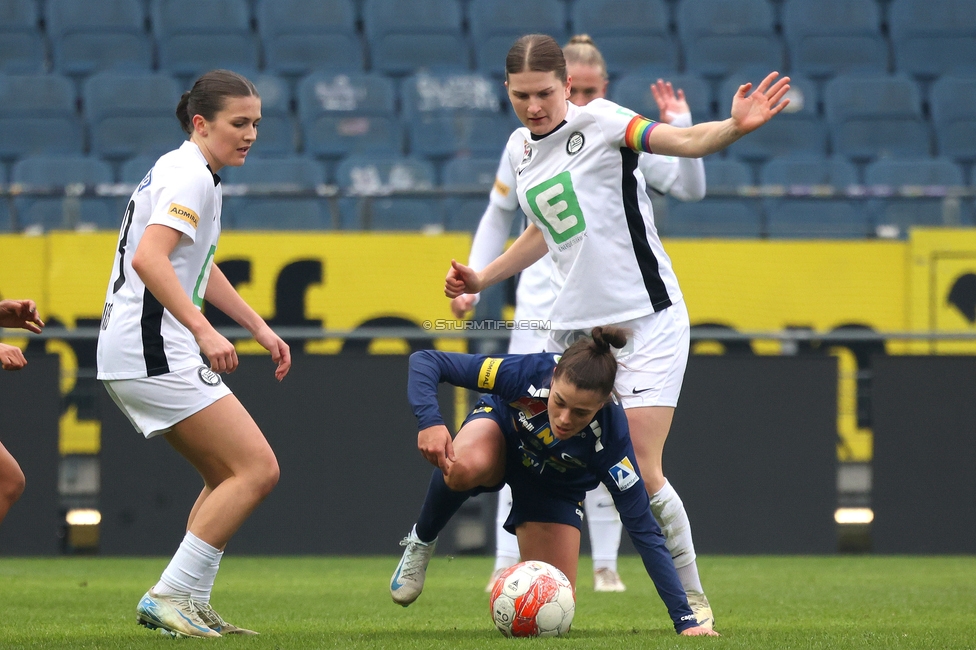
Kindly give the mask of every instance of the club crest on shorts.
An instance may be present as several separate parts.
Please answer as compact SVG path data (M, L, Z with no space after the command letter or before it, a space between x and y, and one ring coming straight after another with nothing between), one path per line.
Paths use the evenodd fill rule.
M567 154L574 155L578 153L583 147L585 143L584 135L581 132L577 131L570 135L566 145Z
M198 376L203 383L209 386L218 386L222 381L219 375L206 366L201 366L198 370Z

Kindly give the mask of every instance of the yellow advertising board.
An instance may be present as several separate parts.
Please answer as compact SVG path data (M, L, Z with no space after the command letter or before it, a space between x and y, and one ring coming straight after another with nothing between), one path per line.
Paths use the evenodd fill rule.
M976 334L976 229L921 229L912 231L910 240L911 270L910 297L912 329L940 332ZM976 354L976 341L943 340L914 344L912 351L921 354Z

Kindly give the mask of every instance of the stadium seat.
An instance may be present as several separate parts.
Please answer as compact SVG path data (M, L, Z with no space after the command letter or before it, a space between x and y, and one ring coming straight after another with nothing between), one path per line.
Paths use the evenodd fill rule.
M120 166L119 175L118 179L120 183L134 185L138 184L144 179L148 172L155 164L159 156L142 154L133 157L123 162Z
M315 70L329 68L343 68L361 72L364 66L363 45L356 31L356 12L353 0L259 0L256 9L259 30L264 47L266 69L277 73L294 76L307 74Z
M808 186L828 185L840 189L857 184L857 170L851 163L840 158L829 158L807 155L791 155L772 159L760 168L760 181L761 185Z
M708 84L697 75L665 74L661 69L653 73L649 71L638 71L627 74L608 86L608 98L617 103L654 120L659 119L660 113L649 87L660 78L671 82L675 89L683 89L695 122L707 121L713 118L712 103L712 92Z
M919 76L932 77L952 72L970 74L976 73L976 7L971 0L893 0L888 11L888 16L897 71Z
M732 191L741 186L753 185L754 181L752 171L748 165L733 159L723 159L712 156L704 158L704 164L706 180L706 192L710 192L715 190Z
M178 84L166 74L119 74L106 72L92 75L83 85L83 110L89 125L92 152L105 158L116 159L129 158L138 154L161 154L178 147L187 138L174 114L181 95Z
M306 154L335 159L350 153L371 152L402 153L402 130L395 115L394 88L391 80L378 74L349 74L313 73L300 82L297 90L298 110L303 130L304 150Z
M567 33L565 4L559 0L534 0L530 3L519 0L497 0L490 2L471 2L468 6L470 28L474 45L475 65L478 70L497 77L504 77L506 56L517 39L525 34L538 33L551 35L561 46L567 41Z
M73 229L84 224L93 224L99 228L117 229L122 215L116 212L116 202L109 198L86 198L64 197L50 198L20 197L15 200L19 224L23 228L38 227L44 230L61 229ZM103 161L85 156L66 156L45 155L24 157L13 166L11 182L32 186L51 187L77 183L90 185L113 182L113 174L110 166Z
M607 65L608 72L614 76L649 65L653 65L673 69L677 67L677 46L669 32L670 13L664 0L576 0L570 7L570 19L574 33L590 35L603 55Z
M501 95L505 91L504 86L497 81L484 75L476 73L435 73L424 71L405 79L401 84L402 114L407 120L433 113L448 113L456 111L474 112L484 114L498 114L502 108Z
M872 188L875 194L897 193L899 189L906 190L910 198L895 196L870 200L868 206L873 215L879 233L883 233L883 227L896 228L898 233L905 235L911 226L959 225L956 216L944 211L944 201L927 188L965 185L961 168L950 160L943 158L919 158L915 159L894 159L880 160L867 166L865 170L865 184Z
M686 56L687 71L713 77L724 76L735 70L748 66L759 66L771 70L782 70L784 65L784 51L783 44L775 33L772 6L767 0L739 0L732 2L725 0L696 0L692 2L682 2L678 5L677 14L678 29Z
M814 2L803 0L787 0L783 7L783 24L791 60L791 72L817 77L831 76L840 73L865 72L883 74L888 72L888 47L880 30L880 9L876 0L821 0Z
M758 238L761 234L761 218L753 203L733 199L707 200L686 203L669 199L666 218L658 220L658 228L663 237L710 237L733 238Z
M41 154L82 154L84 145L83 136L84 130L77 114L75 86L70 80L59 75L8 76L0 74L0 159L12 160L26 155Z
M257 40L251 32L250 9L246 0L154 0L152 7L153 30L158 44L160 70L182 77L188 81L202 73L212 69L223 68L242 71L258 69L260 51Z
M363 7L363 17L365 32L369 44L373 68L384 73L401 75L411 73L419 68L445 66L468 69L470 60L469 48L462 32L462 12L458 0L416 0L408 3L401 0L365 0Z
M434 159L441 159L458 155L487 156L501 153L516 126L507 115L484 115L459 111L448 114L433 113L421 116L409 121L410 150L413 155L419 155Z
M222 222L227 226L237 229L262 230L319 230L332 228L327 204L317 197L255 196L238 196L230 189L233 184L246 184L250 191L289 191L312 190L325 181L324 169L321 163L310 158L296 157L263 159L250 157L242 167L226 167L221 173L222 182L227 184L222 217Z
M966 77L944 76L932 85L930 95L930 106L938 144L939 154L967 162L976 162L976 76Z
M0 72L15 74L33 74L42 73L48 69L44 41L39 28L39 13L37 0L0 0Z
M287 83L275 75L263 74L252 79L261 98L262 117L258 128L258 138L251 153L261 156L293 156L300 147L298 123L291 110L291 93Z
M145 29L146 13L142 0L102 0L86 3L75 0L47 0L46 5L46 24L52 47L54 69L64 74L77 75L88 75L98 71L110 69L148 72L152 66L152 41Z
M14 225L12 220L10 207L11 199L8 197L0 197L0 233L6 233L14 231Z
M828 82L825 87L825 104L834 152L855 160L867 160L879 157L892 156L908 157L929 155L931 146L927 124L923 119L918 88L912 80L904 76L867 76L841 75Z
M759 129L734 143L729 149L730 154L742 159L752 161L762 161L775 156L800 153L823 156L827 150L827 126L818 114L818 94L816 84L808 78L791 75L790 90L787 95L790 101L789 105L771 121ZM754 89L770 71L753 69L734 72L721 86L719 92L719 119L729 115L732 99L741 84L751 81Z
M488 196L494 183L499 163L499 157L485 157L461 157L450 160L444 165L442 187L447 190L464 194L447 197L445 201L445 230L474 232L488 204Z
M363 198L340 198L341 219L344 228L382 230L418 230L431 227L443 228L443 216L440 203L435 197L390 196L390 192L418 190L431 190L434 186L435 171L432 164L423 160L387 155L362 155L346 158L337 168L337 181L344 191Z

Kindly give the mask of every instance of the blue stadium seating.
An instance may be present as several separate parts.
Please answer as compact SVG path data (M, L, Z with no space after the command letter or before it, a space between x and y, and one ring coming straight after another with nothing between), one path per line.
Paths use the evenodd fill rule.
M391 80L379 74L347 74L313 73L299 83L297 94L299 115L302 123L305 153L334 159L351 153L370 152L402 153L403 138L399 122L395 115L394 88Z
M662 219L658 217L657 224L661 235L667 237L711 237L734 238L759 238L762 231L761 217L753 203L730 199L705 200L697 202L685 202L669 199L667 216Z
M105 72L92 75L83 85L83 104L90 131L92 152L106 158L121 159L144 153L160 155L179 146L186 137L175 117L175 112L181 93L175 81L166 74L118 74Z
M344 68L361 72L364 66L363 45L356 31L356 11L352 0L259 0L256 9L259 32L262 38L267 69L281 74L292 75L305 75L315 70L327 68Z
M501 114L485 115L458 111L448 115L434 113L420 116L409 122L410 149L412 154L437 159L462 155L487 156L500 153L505 146L516 127L510 118Z
M976 162L976 77L943 76L931 87L930 98L931 111L940 155L967 162Z
M0 74L0 159L10 160L30 154L80 154L83 150L83 127L77 115L75 88L71 81L59 75L8 76Z
M660 113L649 87L660 78L671 82L675 90L683 89L694 120L700 122L712 119L712 93L708 84L696 75L666 74L659 70L654 73L647 71L636 71L623 76L608 87L608 98L617 103L654 120L659 119Z
M39 14L37 2L33 0L0 0L0 72L15 74L29 74L42 73L47 69L46 52L43 38L39 29Z
M707 192L719 189L726 191L732 191L739 187L754 184L752 171L748 165L733 159L723 159L711 156L704 159Z
M152 43L145 30L146 13L142 0L100 0L96 2L79 2L75 0L47 0L46 7L47 32L51 39L54 69L64 74L88 75L98 71L110 69L133 71L150 71L152 64Z
M262 119L259 124L258 138L251 153L261 156L292 156L298 151L300 138L297 121L291 110L291 94L288 84L274 75L264 74L252 79L261 98Z
M576 0L570 6L570 19L575 33L585 33L591 36L604 57L609 74L616 75L649 65L654 65L672 69L677 67L678 49L669 32L670 13L664 0Z
M904 76L871 76L841 75L828 82L825 87L825 103L834 152L859 161L888 156L926 156L930 154L931 145L928 128L923 119L918 88L912 80Z
M470 59L469 48L462 32L462 13L458 0L417 0L408 3L401 0L365 0L363 7L363 18L366 35L369 43L373 69L390 74L409 74L420 68L445 65L464 69L468 68Z
M837 188L843 188L857 184L857 170L852 164L842 158L829 158L807 155L790 155L772 159L760 169L760 183L764 185L807 186L828 185Z
M133 185L138 184L144 179L148 172L156 163L158 156L142 154L133 157L123 162L120 166L118 181L121 183Z
M361 155L347 157L337 168L337 180L342 189L365 198L346 198L340 200L340 213L343 227L379 230L419 230L428 226L443 228L443 216L440 202L433 197L386 196L390 191L428 190L434 187L435 171L433 165L424 160L387 155Z
M888 47L880 30L880 9L876 0L820 0L813 2L806 0L787 0L783 8L783 24L791 58L791 73L799 73L817 77L829 76L840 73L868 72L884 74L888 71Z
M225 68L237 71L256 70L259 64L259 49L257 40L251 31L250 10L246 0L153 0L152 11L153 30L158 43L160 70L188 79L212 69Z
M748 66L759 66L771 70L782 70L784 65L784 45L775 33L772 7L767 0L696 0L692 2L682 2L678 5L677 22L686 56L686 64L688 71L709 76L725 76L735 70Z
M456 111L473 112L483 114L498 114L502 106L500 95L506 89L498 81L478 73L433 73L424 71L403 80L401 84L402 115L406 120L433 113L450 114Z
M228 191L223 204L222 223L236 229L263 230L318 230L331 228L331 220L326 203L316 197L237 196ZM248 184L251 189L262 190L292 190L313 189L325 181L324 167L318 162L308 158L296 157L264 159L250 157L242 167L225 167L221 173L223 184Z
M520 36L531 33L549 34L562 46L567 39L566 12L564 3L559 0L534 0L528 3L521 0L496 0L492 2L473 2L468 5L469 20L475 55L476 69L497 77L504 76L506 55Z
M804 77L791 75L790 90L787 96L791 103L772 120L761 128L734 143L729 150L732 155L749 161L762 161L774 156L800 153L824 156L827 150L827 126L818 114L818 95L816 83ZM749 69L733 73L722 85L719 92L719 117L729 115L732 99L741 84L752 81L754 89L770 71L766 70Z
M450 160L444 165L442 186L444 190L475 192L467 194L447 198L444 203L446 230L474 232L488 204L488 196L494 183L500 157L461 157Z
M869 203L869 209L873 214L877 227L894 226L904 235L911 226L958 225L945 220L942 198L925 198L927 186L959 186L964 184L962 170L953 162L944 158L878 160L865 168L865 183L869 186L881 186L893 190L903 186L914 186L913 198L898 198L872 199ZM968 213L965 218L968 222Z
M889 8L889 21L897 70L918 76L931 77L952 72L971 74L976 72L976 5L970 0L893 0Z
M32 198L22 197L15 199L19 223L22 228L39 227L45 230L60 229L72 229L82 224L93 224L100 228L117 228L122 215L115 212L116 201L106 198ZM110 166L103 161L85 156L66 156L46 155L21 158L13 167L11 182L44 187L59 186L76 183L90 185L113 182L113 175Z

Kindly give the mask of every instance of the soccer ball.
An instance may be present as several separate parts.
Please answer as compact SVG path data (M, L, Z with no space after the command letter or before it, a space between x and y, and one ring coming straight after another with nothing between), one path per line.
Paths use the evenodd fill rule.
M496 626L506 637L558 636L569 632L575 610L575 596L570 582L560 570L549 564L539 561L526 561L510 567L498 578L493 587L490 599L491 616Z

